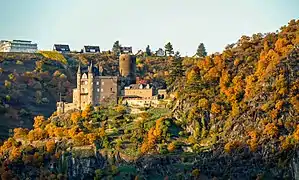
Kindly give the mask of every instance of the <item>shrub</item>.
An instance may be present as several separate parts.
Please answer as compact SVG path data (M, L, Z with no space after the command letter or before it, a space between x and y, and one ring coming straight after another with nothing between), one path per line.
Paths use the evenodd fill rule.
M71 115L71 121L74 123L72 124L77 124L81 117L81 113L77 111L75 113L74 111Z
M11 86L11 82L6 80L5 79L5 83L4 83L6 88L8 88L8 90Z
M198 169L194 169L191 174L193 177L197 179L198 177L199 179L200 174L200 170Z
M23 138L28 134L29 130L25 128L15 128L14 131L14 138Z
M277 126L273 123L268 123L265 127L264 131L262 132L265 134L271 137L276 137L278 134L278 130Z
M45 120L44 116L38 116L34 117L34 123L33 127L36 128L40 128Z
M287 137L283 137L279 138L281 139L281 149L284 150L288 150L292 148L294 144L293 143L293 137L291 136L285 136Z
M211 108L211 112L215 114L217 114L221 112L221 108L220 105L216 104L217 103L212 103Z
M8 103L11 99L11 96L10 95L6 95L5 98L5 99Z
M82 118L89 118L91 116L92 106L91 105L87 105L85 109L83 110L82 114Z
M106 136L105 129L106 128L102 127L99 129L99 136L102 138Z
M48 135L46 131L39 128L32 130L28 133L28 139L31 141L41 140L47 138L48 136Z
M298 142L299 142L299 125L297 125L296 129L293 134L294 139Z
M53 153L56 145L54 140L50 140L46 142L46 151L50 153Z
M236 141L231 141L225 144L224 148L225 152L229 153L233 151L234 150L238 150L242 148L242 143L240 141L234 140Z
M98 169L96 170L95 171L95 175L94 180L98 180L102 179L103 175L104 177L104 171L103 173L102 169Z
M17 65L23 65L24 63L22 61L18 60L16 62Z
M13 161L14 160L16 160L21 157L21 153L20 148L13 147L12 151L10 153L9 159Z
M167 149L169 152L173 152L176 148L176 146L175 142L170 142L172 143L168 144Z
M209 108L209 101L205 98L203 98L199 100L198 103L198 107L206 110Z

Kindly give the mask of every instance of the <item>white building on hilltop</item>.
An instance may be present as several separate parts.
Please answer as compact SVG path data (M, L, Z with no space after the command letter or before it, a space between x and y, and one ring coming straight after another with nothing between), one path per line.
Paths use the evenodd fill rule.
M20 40L15 40L9 41L5 40L1 40L0 43L0 52L19 52L30 53L34 53L36 52L38 48L36 43L32 43L32 41Z

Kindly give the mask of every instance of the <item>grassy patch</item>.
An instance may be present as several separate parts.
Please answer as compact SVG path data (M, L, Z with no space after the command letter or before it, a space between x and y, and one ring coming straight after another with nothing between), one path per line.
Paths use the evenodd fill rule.
M61 53L53 51L40 51L40 55L41 54L46 58L58 61L64 64L67 64L67 60L66 59Z

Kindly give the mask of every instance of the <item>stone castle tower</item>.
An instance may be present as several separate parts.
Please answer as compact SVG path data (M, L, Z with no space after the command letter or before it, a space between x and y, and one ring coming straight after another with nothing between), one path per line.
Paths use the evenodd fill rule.
M87 71L81 68L81 65L79 65L76 75L77 79L77 88L73 89L73 102L71 103L61 102L57 102L57 113L60 114L72 109L82 110L88 105L96 106L111 103L117 103L117 99L119 95L119 80L118 76L103 76L102 73L103 68L99 66L98 68L94 67L92 61L91 64L87 67Z
M126 83L127 85L136 83L136 56L128 54L121 54L119 58L119 72L121 77L127 81Z
M95 91L93 83L94 83L94 79L93 66L92 61L90 66L88 66L88 72L82 74L81 69L81 65L79 65L77 72L77 88L72 91L74 91L73 96L73 102L76 106L77 109L82 109L87 105L94 105L94 95Z

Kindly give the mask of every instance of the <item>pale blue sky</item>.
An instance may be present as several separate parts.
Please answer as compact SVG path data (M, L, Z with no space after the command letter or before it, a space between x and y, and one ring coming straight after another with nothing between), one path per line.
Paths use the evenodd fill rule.
M241 35L251 35L258 32L271 32L276 30L283 25L287 24L290 19L299 19L299 0L204 0L0 0L0 39L21 39L32 40L38 43L40 49L51 49L54 43L66 43L70 44L71 49L80 50L85 44L92 45L100 45L102 50L106 50L110 49L115 41L119 40L122 45L128 45L133 46L133 50L144 49L148 43L153 51L163 46L169 41L173 44L175 50L179 50L182 55L193 55L200 41L204 43L209 53L220 51L229 43L236 42Z

